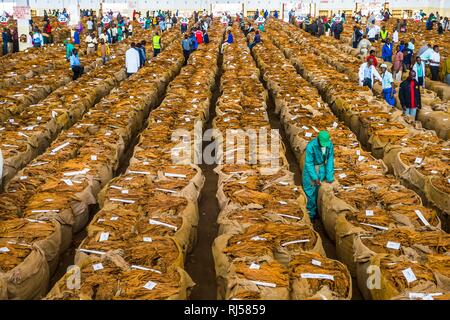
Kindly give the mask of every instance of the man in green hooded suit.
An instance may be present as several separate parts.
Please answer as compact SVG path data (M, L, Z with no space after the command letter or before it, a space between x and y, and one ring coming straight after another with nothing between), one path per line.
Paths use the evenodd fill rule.
M302 178L302 183L304 191L307 197L307 208L311 219L314 220L317 215L317 200L319 187L324 180L329 183L334 182L334 147L330 139L330 134L326 131L320 131L318 137L309 142L306 148L305 155L305 160Z

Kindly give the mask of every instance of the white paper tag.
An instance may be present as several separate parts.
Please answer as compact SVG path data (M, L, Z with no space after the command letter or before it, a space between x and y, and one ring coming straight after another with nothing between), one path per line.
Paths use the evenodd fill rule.
M361 151L360 150L356 150L356 155L359 155L357 156L361 155Z
M258 286L262 286L275 288L276 286L276 284L274 283L259 281L249 280L253 283Z
M267 239L262 237L256 236L253 237L249 240L256 241L266 241Z
M281 244L282 246L283 247L293 244L301 243L305 243L311 241L308 239L303 239L301 240L297 240L286 242Z
M174 229L176 231L177 231L177 227L163 222L158 221L153 219L149 219L149 224L154 225L159 225Z
M169 177L182 178L186 178L186 175L181 174L169 173L164 173L164 176Z
M322 263L320 261L313 259L311 261L312 264L317 266L321 266Z
M283 205L287 205L288 203L284 201L280 201L282 200L278 201L279 204Z
M9 248L5 247L1 247L0 249L0 253L5 253L10 251Z
M305 135L305 137L312 137L312 133L310 132L306 132Z
M55 118L58 114L56 111L52 110L51 113L52 118Z
M412 269L410 268L406 268L408 269L402 270L402 272L408 283L410 283L416 281L417 279Z
M425 226L429 226L430 225L428 221L425 218L420 210L415 210L415 212L416 214Z
M308 279L323 279L330 280L334 281L334 276L325 274L306 273L302 273L301 276L301 278Z
M148 281L144 286L144 288L148 289L149 290L153 290L156 286L158 284L152 281Z
M359 160L360 162L364 160L366 158L363 156L359 156L358 158L358 162Z
M372 210L365 210L365 215L368 216L374 216L374 211Z
M91 155L91 160L93 161L97 161L97 155Z
M98 242L107 241L109 237L109 233L107 232L102 232L100 235L99 240L100 241Z
M390 249L399 250L401 245L400 243L391 241L388 241L386 245L386 247Z
M146 242L152 242L152 238L150 237L143 237L143 241Z
M125 189L120 191L122 192L120 193L124 194L128 194L129 192L129 190Z
M69 186L73 186L73 184L72 180L68 179L61 179Z
M332 124L333 128L337 128L338 127L338 123L337 122L333 122L333 126Z
M421 164L423 160L422 158L418 157L415 159L415 163L417 164Z
M94 271L96 271L104 269L103 265L101 264L103 263L98 263L96 264L95 264L92 266Z
M343 179L348 176L344 173L341 174L340 174L337 176L341 179Z
M109 199L110 201L121 202L130 204L134 204L135 202L134 200L130 200L117 198L111 198Z
M253 263L253 261L249 267L249 269L258 270L260 269L260 265L256 263Z
M116 221L120 218L118 216L114 216L109 219L112 221Z

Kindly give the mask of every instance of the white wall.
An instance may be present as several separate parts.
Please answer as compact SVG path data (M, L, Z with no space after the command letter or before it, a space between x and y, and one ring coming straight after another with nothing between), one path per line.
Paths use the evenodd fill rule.
M105 7L112 3L114 7L122 7L133 10L135 8L145 10L165 9L194 10L210 9L212 3L216 4L237 3L244 3L245 10L252 10L264 8L271 10L281 10L283 2L289 7L291 7L303 2L303 6L308 6L311 2L316 4L316 13L319 10L331 10L335 11L342 10L353 10L355 7L355 2L367 2L372 0L301 0L303 1L295 0L105 0ZM432 9L433 11L450 12L450 0L387 0L391 9L417 10L422 9L430 11ZM32 9L48 9L68 7L70 3L78 0L28 0ZM80 0L80 8L87 8L98 9L100 0ZM12 7L11 3L16 2L13 0L0 0L0 10L4 7Z

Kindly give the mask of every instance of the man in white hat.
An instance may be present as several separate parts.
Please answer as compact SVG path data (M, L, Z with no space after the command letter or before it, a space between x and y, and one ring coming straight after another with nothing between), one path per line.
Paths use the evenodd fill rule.
M382 85L383 95L385 100L390 106L394 107L396 102L395 99L394 95L395 93L393 76L392 75L388 70L387 64L383 64L379 67L381 68Z

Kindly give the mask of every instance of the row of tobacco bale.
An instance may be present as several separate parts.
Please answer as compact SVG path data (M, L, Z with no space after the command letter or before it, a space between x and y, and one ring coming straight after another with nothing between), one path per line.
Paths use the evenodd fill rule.
M65 50L64 46L56 46L45 48L37 52L30 52L23 56L15 56L7 60L4 65L0 67L4 71L2 81L0 81L0 91L2 94L0 119L4 121L22 111L28 106L41 100L53 91L71 81L72 73L68 63L65 58ZM132 41L140 40L151 35L150 31L139 30L133 37L121 43L114 44L110 46L112 60L119 55L123 55ZM88 55L81 58L82 63L85 67L85 72L90 72L102 64L102 60L95 55Z
M3 183L7 183L16 173L38 155L42 153L63 129L67 129L75 123L91 108L126 78L124 58L124 52L129 44L121 43L117 51L118 56L104 65L100 64L90 72L83 75L78 81L74 81L58 89L36 104L13 104L5 107L1 110L8 119L3 122L0 133L0 141L4 162L2 176ZM174 30L165 34L164 39L168 44L179 38L179 32ZM34 102L42 97L37 98L32 93L28 96ZM149 34L145 33L134 37L142 39ZM43 92L48 93L45 89Z
M219 151L218 159L219 163L215 170L219 176L217 196L221 210L218 217L219 235L215 240L213 247L219 299L280 299L284 300L321 299L350 299L352 294L351 277L346 267L342 263L326 258L320 236L314 231L305 207L305 197L301 188L295 185L293 173L289 171L284 148L278 130L272 133L267 112L268 94L260 80L260 74L243 35L235 25L232 30L236 42L226 47L223 62L223 73L221 83L221 94L216 106L217 116L214 121L216 147ZM257 130L256 137L252 137L250 130ZM257 147L252 145L253 138L257 138ZM241 141L237 145L234 140ZM251 151L257 151L255 156Z
M88 222L90 208L98 202L97 197L100 191L114 176L128 147L132 145L132 140L141 129L150 109L158 105L168 84L179 72L184 62L183 56L178 42L175 41L164 49L162 53L149 64L125 81L86 113L77 124L61 133L45 152L20 171L6 186L4 193L0 194L0 298L5 299L33 299L42 297L48 292L49 279L54 273L58 265L59 256L70 246L73 233L80 231Z
M426 129L434 130L439 137L447 141L450 137L450 101L442 101L438 96L436 92L426 89L422 89L421 98L422 107L418 112L417 118ZM352 81L359 82L359 68L362 61L346 52L346 47L333 38L318 39L313 37L307 37L308 42L313 43L312 50L319 56L329 64L336 68L340 72L345 73ZM382 97L382 88L380 84L376 82L374 89L378 96ZM396 106L401 110L401 104L399 99L399 95L396 95ZM406 78L407 72L404 73ZM445 83L443 85L448 87ZM398 92L398 88L395 90Z
M100 210L87 227L87 236L76 251L75 262L81 272L81 286L73 291L66 283L72 275L70 271L58 281L45 299L87 299L91 300L106 299L186 299L194 284L184 269L184 258L194 245L198 220L197 202L204 180L201 169L192 163L190 155L195 143L189 140L198 124L203 124L208 119L213 87L218 69L219 46L223 33L222 27L217 24L210 31L210 43L202 45L190 56L188 63L168 86L164 99L160 105L150 113L147 127L141 134L126 172L111 180L102 190L99 195ZM179 66L183 64L183 55L177 42L175 52L169 52ZM174 153L180 153L179 161L174 162ZM173 139L176 133L182 134Z
M432 131L416 128L405 121L400 111L394 111L383 101L375 97L367 87L361 87L355 82L348 78L347 74L339 72L316 54L310 48L308 35L291 25L277 22L270 24L273 33L275 28L282 30L286 37L280 37L275 40L275 44L282 49L284 53L302 75L315 86L330 105L334 112L355 134L363 147L368 148L376 158L382 158L388 169L408 187L412 188L417 192L430 204L438 208L443 222L443 228L449 231L450 225L450 168L448 161L450 154L450 142L439 139Z
M308 81L298 75L297 71L286 57L288 50L281 51L289 41L287 34L278 30L278 47L270 41L273 30L268 28L263 44L254 48L254 52L274 100L294 152L303 167L305 149L308 142L315 138L320 130L329 130L335 148L335 183L322 185L319 191L318 208L327 234L335 241L338 258L345 263L357 281L358 287L365 299L448 299L450 292L450 274L448 250L450 246L450 236L440 229L441 224L436 212L423 206L420 197L412 191L401 185L399 181L388 175L384 163L363 150L354 133L334 116L329 107L321 98L314 84L327 79L316 66L304 65L302 71L309 74ZM295 51L296 46L292 45L287 49Z

